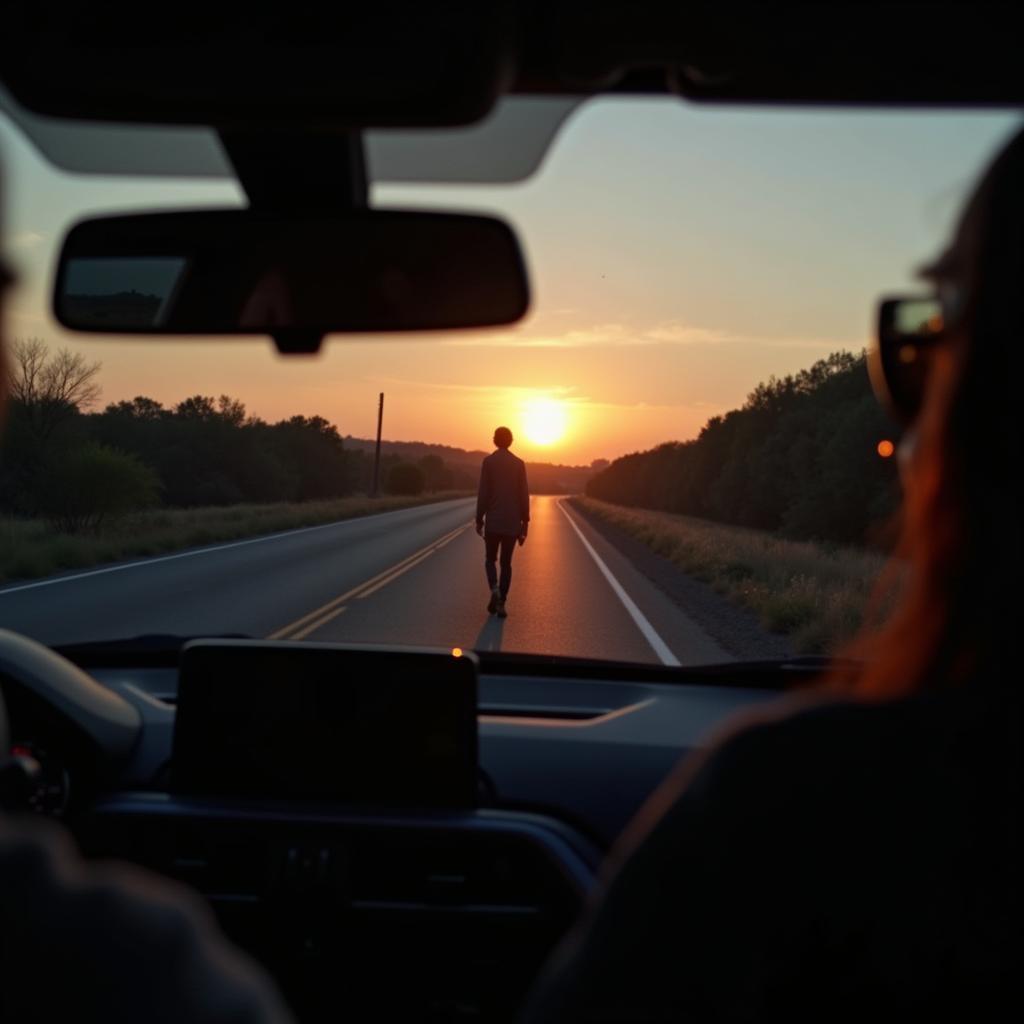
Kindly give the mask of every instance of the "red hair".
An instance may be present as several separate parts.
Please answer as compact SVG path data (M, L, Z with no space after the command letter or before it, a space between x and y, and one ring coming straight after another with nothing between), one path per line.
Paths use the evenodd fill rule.
M847 653L865 661L857 686L866 697L896 697L923 690L1009 681L1011 651L1019 646L1018 608L1024 583L1021 561L1021 445L1024 410L1024 135L1022 131L1005 147L982 180L964 211L952 248L927 275L956 285L962 296L961 312L931 363L923 410L913 430L917 438L903 474L905 495L897 554L881 584L882 591L899 579L900 598L893 614L880 629L863 634Z

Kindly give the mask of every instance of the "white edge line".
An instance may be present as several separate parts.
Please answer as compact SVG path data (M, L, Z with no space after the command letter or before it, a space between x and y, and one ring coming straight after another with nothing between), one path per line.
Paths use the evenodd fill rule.
M681 664L659 635L646 617L626 592L582 532L565 506L564 500L559 500L559 507L562 511L613 590L641 632L663 664L669 666L677 666Z
M448 502L431 503L354 517L334 521L216 545L197 548L172 554L137 560L78 573L34 581L0 589L0 598L13 593L74 581L95 576L148 566L168 561L193 557L248 545L257 544L315 531L352 524L359 522L443 505ZM470 498L452 500L453 501L470 501Z

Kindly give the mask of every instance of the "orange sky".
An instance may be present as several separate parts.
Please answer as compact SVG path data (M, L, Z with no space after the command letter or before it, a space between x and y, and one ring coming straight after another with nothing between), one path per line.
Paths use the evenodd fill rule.
M54 345L65 344L102 363L103 403L143 394L170 405L193 393L230 394L243 400L250 412L272 421L298 413L324 415L344 433L370 438L376 429L377 393L386 393L384 437L396 440L424 440L473 449L487 449L495 425L509 425L517 437L516 450L531 460L583 464L645 448L666 439L693 436L710 416L742 401L734 380L739 366L754 381L802 367L825 352L799 345L784 349L742 339L689 344L685 353L669 341L606 342L583 345L516 345L515 339L532 337L530 321L507 339L504 333L463 338L356 341L331 338L320 356L281 358L264 339L210 340L99 339L67 334L51 323L36 331L14 314L15 337L38 332ZM547 447L530 443L524 413L536 398L553 399L565 408L566 430L562 440Z
M378 391L387 393L384 437L486 449L494 426L505 423L520 437L515 448L530 459L582 464L694 435L710 415L738 406L757 382L800 369L840 348L859 349L868 341L875 300L887 291L908 289L911 270L941 246L964 190L991 151L1019 120L1012 114L757 113L690 108L677 101L605 101L587 105L571 119L535 178L512 187L377 187L375 203L499 211L520 231L535 292L531 314L516 328L409 338L331 338L321 357L281 359L266 340L114 340L62 333L50 317L48 296L56 252L67 226L86 212L241 202L234 184L130 180L70 175L54 171L8 126L0 121L0 155L6 171L6 251L24 279L10 303L7 334L71 345L102 364L103 402L144 394L170 405L192 394L231 394L264 419L319 414L336 423L342 434L374 435ZM524 440L523 406L538 395L564 403L568 427L562 441L543 449Z

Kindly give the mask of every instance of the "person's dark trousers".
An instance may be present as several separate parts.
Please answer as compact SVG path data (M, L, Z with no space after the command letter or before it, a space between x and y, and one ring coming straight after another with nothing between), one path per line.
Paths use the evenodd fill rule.
M507 596L511 582L512 572L511 562L517 539L515 535L509 534L498 534L486 533L485 538L485 567L488 583L492 590L497 585L503 601ZM500 550L500 583L496 569L495 561L499 556Z

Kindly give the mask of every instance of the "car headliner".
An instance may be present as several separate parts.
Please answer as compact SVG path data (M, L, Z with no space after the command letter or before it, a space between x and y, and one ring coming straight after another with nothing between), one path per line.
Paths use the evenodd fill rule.
M370 130L365 136L369 178L376 182L457 183L502 184L524 180L536 171L559 129L584 96L505 96L486 119L468 127ZM213 128L201 126L114 124L50 117L27 111L0 85L0 108L49 163L66 172L89 174L232 179L236 176Z
M0 41L0 106L46 158L60 169L81 173L228 178L232 170L211 124L262 132L268 127L336 131L365 129L368 177L376 181L500 183L522 180L536 170L564 118L586 97L612 92L672 96L702 103L907 106L1019 106L1024 104L1024 79L1014 5L912 4L865 5L656 3L651 0L498 0L485 6L469 0L431 8L380 0L374 5L344 5L344 9L250 8L245 19L210 18L206 5L178 5L162 14L160 35L140 42L134 17L69 5L60 19L30 3L14 6Z

